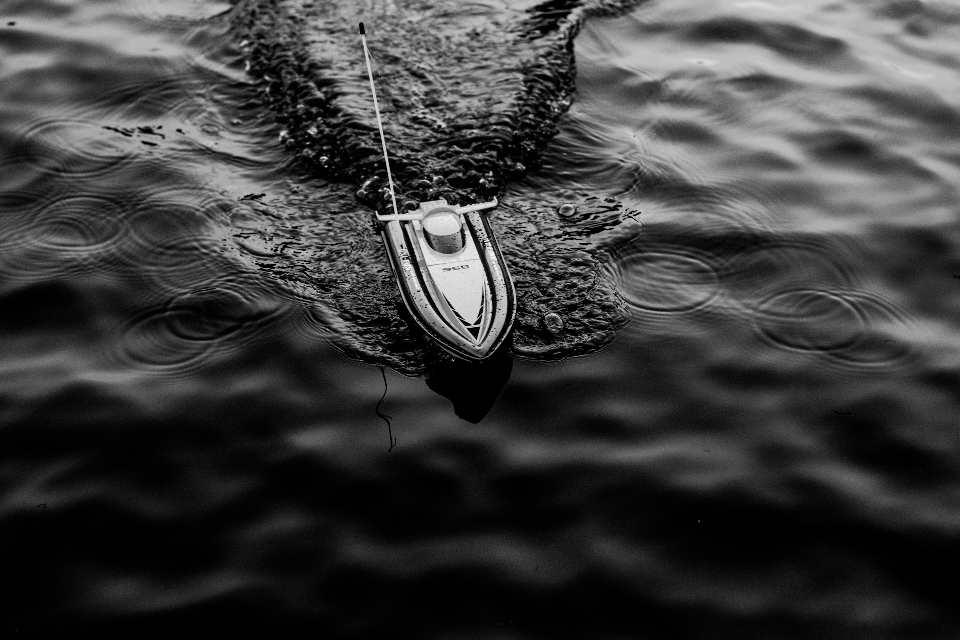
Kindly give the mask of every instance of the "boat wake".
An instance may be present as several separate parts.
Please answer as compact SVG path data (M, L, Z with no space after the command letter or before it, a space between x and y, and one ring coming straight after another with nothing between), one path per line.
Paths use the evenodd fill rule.
M369 211L358 205L347 185L313 181L299 187L237 202L222 241L232 255L271 280L305 309L300 325L305 336L324 336L350 357L387 366L407 374L422 374L445 356L441 350L422 336L406 312ZM603 242L590 240L617 226L636 225L635 211L625 210L618 202L558 193L537 196L536 202L521 186L489 218L517 287L517 311L512 340L515 355L542 360L553 360L590 353L609 343L628 320L628 309L612 278L602 269L609 259ZM556 315L562 327L549 321Z
M573 40L589 10L577 2L434 4L427 8L416 2L325 3L321 6L297 0L239 0L226 17L250 75L257 79L263 101L278 115L280 141L312 175L296 193L269 194L243 202L232 217L230 238L237 253L307 304L310 330L327 334L350 355L412 373L422 373L422 363L443 359L441 352L412 330L374 227L371 209L382 215L393 212L356 25L363 19L374 38L371 42L397 199L402 212L414 211L423 201L444 200L454 207L501 198L501 206L488 217L516 286L517 310L512 345L516 354L546 360L588 353L608 343L627 320L626 306L602 267L607 259L603 247L591 237L630 220L639 213L586 194L535 191L516 182L539 167L544 152L571 102L574 85Z

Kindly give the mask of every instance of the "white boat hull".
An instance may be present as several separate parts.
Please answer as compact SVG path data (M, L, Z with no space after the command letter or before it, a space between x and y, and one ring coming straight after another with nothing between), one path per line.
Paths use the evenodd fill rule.
M380 217L383 241L404 302L413 319L429 337L451 355L469 361L483 360L499 350L508 337L514 321L516 309L515 291L506 265L489 224L483 214L464 208L457 210L440 201L421 205L425 213L409 216ZM451 254L434 251L425 237L422 218L431 213L431 207L457 212L462 221L464 247Z

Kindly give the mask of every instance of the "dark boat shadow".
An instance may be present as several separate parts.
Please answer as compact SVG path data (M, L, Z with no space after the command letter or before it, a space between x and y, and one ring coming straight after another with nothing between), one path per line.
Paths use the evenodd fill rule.
M513 355L509 348L502 348L497 352L484 360L476 363L463 361L446 360L434 366L426 377L427 386L436 393L450 400L458 417L469 422L477 424L489 413L512 374Z

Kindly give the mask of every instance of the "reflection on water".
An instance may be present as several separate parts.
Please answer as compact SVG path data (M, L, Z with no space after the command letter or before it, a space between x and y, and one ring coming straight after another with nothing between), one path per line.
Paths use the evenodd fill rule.
M910 325L906 314L886 298L859 286L860 277L852 265L850 248L844 241L815 236L728 233L709 237L696 230L649 225L642 235L628 237L612 255L611 276L631 309L637 330L674 332L688 323L727 321L749 325L766 344L779 350L807 352L822 357L822 362L844 367L887 367L900 365L910 355L906 345L892 337Z
M129 141L117 136L109 135L103 126L79 120L51 119L34 123L24 134L23 143L27 148L24 153L26 164L40 171L66 177L90 178L116 170L121 165L130 161L138 150Z
M234 353L243 349L247 341L255 340L261 326L269 324L283 310L278 301L263 297L256 282L239 278L232 280L223 278L210 282L206 287L178 294L158 308L150 309L130 321L120 346L127 362L122 363L137 369L162 368L163 373L184 375L183 369L201 358L210 362L232 357Z
M491 218L517 283L520 311L511 356L478 367L451 365L407 321L368 211L349 186L312 174L280 140L282 128L247 74L218 2L195 0L20 1L0 4L0 544L6 581L16 586L0 618L3 636L48 637L59 631L190 633L198 629L262 628L288 636L308 625L334 637L607 638L745 638L955 638L960 631L953 589L957 563L960 269L957 180L960 163L960 19L942 2L789 3L675 0L643 4L625 16L588 20L575 43L579 75L575 100L539 171L511 185Z
M455 414L462 419L475 424L480 422L491 410L499 394L509 379L513 364L513 359L508 349L501 349L499 352L479 363L452 361L443 362L434 367L427 376L426 383L431 390L447 398L452 402Z

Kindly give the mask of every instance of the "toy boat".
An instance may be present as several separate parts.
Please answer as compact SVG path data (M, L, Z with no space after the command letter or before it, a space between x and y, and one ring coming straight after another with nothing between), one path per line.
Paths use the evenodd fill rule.
M516 307L515 292L507 268L488 222L479 212L497 206L498 200L460 207L451 206L444 200L421 202L417 210L401 214L398 209L365 35L362 21L359 28L382 148L394 214L377 214L388 256L406 307L417 324L448 353L467 361L478 361L494 354L504 342L512 327Z
M481 212L498 204L496 199L490 202L454 208L442 200L421 203L419 209L410 213L376 216L381 223L381 233L403 300L410 314L423 331L448 353L465 360L481 360L496 352L507 338L515 318L516 302L513 284L489 223Z

